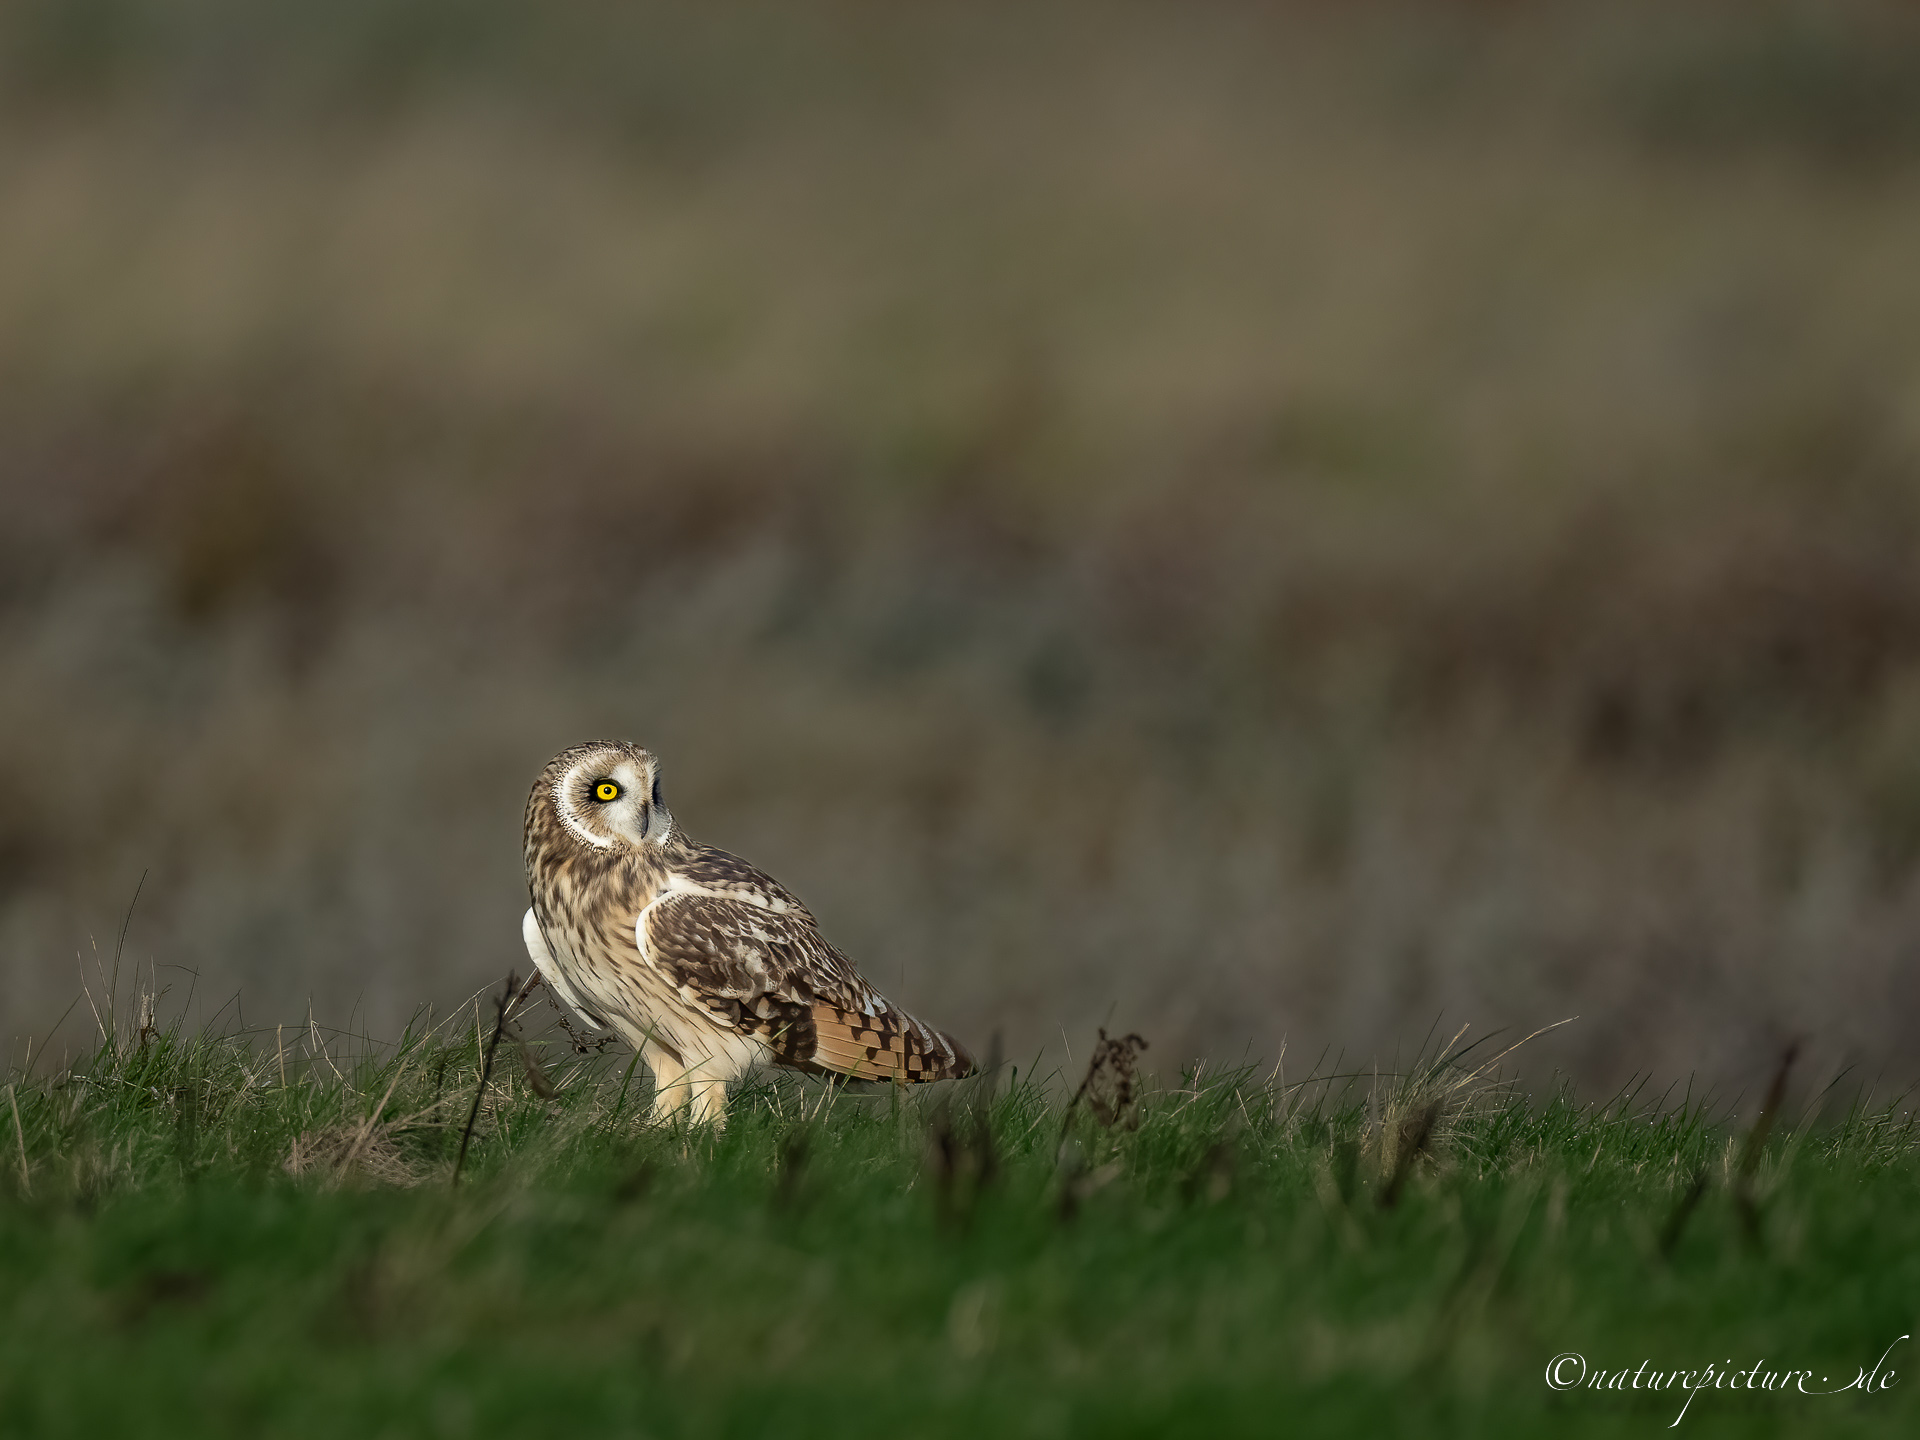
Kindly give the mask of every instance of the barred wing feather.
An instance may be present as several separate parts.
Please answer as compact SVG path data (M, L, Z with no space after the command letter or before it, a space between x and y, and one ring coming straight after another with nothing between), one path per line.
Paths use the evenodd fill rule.
M677 987L683 1000L702 1009L718 1023L765 1040L778 1064L815 1073L829 1072L864 1080L892 1079L906 1083L959 1077L973 1072L973 1060L958 1042L892 1006L860 976L850 960L821 937L805 909L773 910L739 899L698 892L678 892L649 905L639 918L636 936L643 959Z

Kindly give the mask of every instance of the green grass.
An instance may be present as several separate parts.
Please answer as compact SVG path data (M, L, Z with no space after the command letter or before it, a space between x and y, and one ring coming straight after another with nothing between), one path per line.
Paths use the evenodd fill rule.
M1669 1426L1683 1396L1548 1391L1548 1358L1572 1350L1601 1366L1809 1368L1838 1386L1913 1329L1920 1288L1920 1138L1901 1109L1856 1109L1823 1125L1777 1126L1741 1180L1752 1118L1626 1096L1604 1105L1525 1095L1473 1072L1474 1056L1428 1057L1407 1077L1300 1085L1246 1072L1149 1087L1117 1126L1011 1066L994 1085L862 1094L780 1079L736 1096L724 1133L675 1131L646 1120L645 1081L612 1055L547 1062L557 1098L541 1099L511 1038L501 1046L462 1177L451 1180L480 1058L471 1023L335 1064L288 1039L150 1032L55 1077L17 1078L0 1116L0 1429L9 1434L798 1436L1651 1433ZM1900 1381L1873 1396L1702 1393L1680 1428L1704 1434L1908 1435L1919 1417L1910 1342L1889 1359ZM298 1137L311 1162L299 1176L285 1168Z

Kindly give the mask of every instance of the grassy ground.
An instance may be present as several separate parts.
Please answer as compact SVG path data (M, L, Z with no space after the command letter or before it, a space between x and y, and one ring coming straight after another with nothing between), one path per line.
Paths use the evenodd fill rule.
M1407 1076L1305 1085L1246 1073L1142 1089L1130 1106L1109 1067L1081 1100L1009 1066L992 1086L860 1095L781 1080L736 1097L726 1131L686 1133L647 1122L644 1081L613 1055L529 1062L511 1034L500 1045L460 1179L453 1179L482 1050L472 1016L353 1061L318 1053L314 1035L123 1037L68 1074L15 1079L0 1117L0 1413L18 1434L468 1435L567 1431L605 1435L1493 1434L1657 1432L1681 1413L1685 1395L1548 1390L1550 1357L1577 1351L1595 1368L1812 1370L1808 1388L1840 1387L1913 1329L1920 1278L1920 1147L1907 1112L1860 1110L1799 1128L1686 1104L1628 1096L1598 1106L1494 1085L1477 1051L1428 1059ZM1703 1434L1907 1434L1917 1419L1911 1343L1894 1346L1889 1391L1697 1396L1681 1428Z

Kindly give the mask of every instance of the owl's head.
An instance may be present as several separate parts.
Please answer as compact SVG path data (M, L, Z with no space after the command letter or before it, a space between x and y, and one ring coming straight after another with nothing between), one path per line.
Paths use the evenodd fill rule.
M548 821L578 841L599 850L635 849L648 845L664 845L673 833L673 820L661 797L658 759L635 742L601 741L571 748L550 761L533 787L528 806L529 838Z

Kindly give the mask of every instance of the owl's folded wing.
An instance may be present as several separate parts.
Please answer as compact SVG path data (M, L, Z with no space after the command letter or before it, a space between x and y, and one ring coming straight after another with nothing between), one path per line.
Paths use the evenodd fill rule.
M973 1071L973 1060L958 1042L894 1007L868 985L845 956L825 942L805 911L775 912L740 900L683 892L650 904L637 921L636 938L642 957L679 988L682 998L728 1028L762 1037L777 1063L812 1072L828 1071L859 1079L933 1080L963 1076Z

